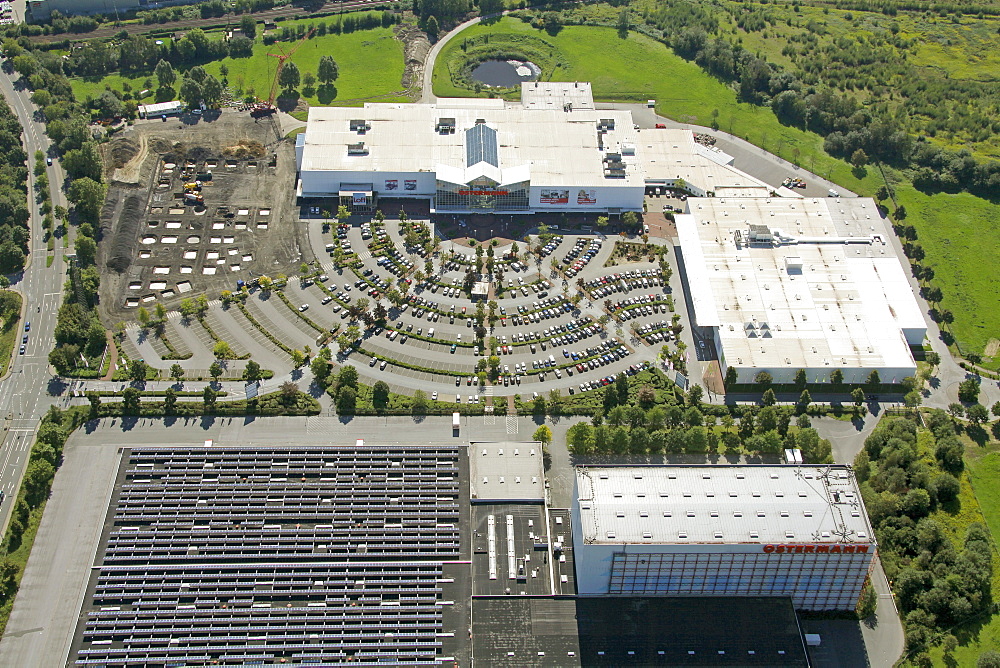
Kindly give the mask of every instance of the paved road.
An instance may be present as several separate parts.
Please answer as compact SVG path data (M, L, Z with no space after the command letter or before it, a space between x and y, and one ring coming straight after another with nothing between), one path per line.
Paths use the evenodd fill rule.
M0 381L0 417L4 425L2 448L0 452L0 488L8 495L0 510L0 527L5 531L13 499L19 486L39 419L54 401L51 391L60 389L61 383L50 373L47 360L54 343L53 333L62 290L65 268L62 248L58 243L52 267L46 267L46 245L43 237L42 216L33 196L30 201L31 255L28 266L23 273L9 276L12 286L24 296L24 318L31 326L25 355L15 354L8 376ZM35 178L32 171L35 150L48 151L50 143L44 133L44 125L34 118L35 108L30 101L28 92L16 86L9 76L0 72L0 90L17 115L24 130L24 142L29 164L29 193L33 193ZM48 168L48 177L53 193L53 204L67 205L61 189L64 174L57 163Z
M433 72L436 59L444 46L446 44L463 30L470 26L480 22L481 17L476 17L461 24L439 38L438 42L434 44L426 56L424 61L424 65L422 85L422 91L420 102L429 103L436 101L436 97L433 92Z

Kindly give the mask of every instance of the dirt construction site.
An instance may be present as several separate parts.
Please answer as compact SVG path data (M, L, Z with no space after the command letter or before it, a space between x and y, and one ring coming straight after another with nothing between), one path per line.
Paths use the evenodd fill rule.
M158 301L174 309L182 298L203 294L214 300L224 290L235 290L238 282L261 276L295 273L301 260L298 215L294 193L294 145L292 139L283 139L277 122L267 118L257 122L242 112L206 112L206 115L138 122L107 145L106 164L110 179L101 222L102 310L111 321L131 318L140 305L150 309Z

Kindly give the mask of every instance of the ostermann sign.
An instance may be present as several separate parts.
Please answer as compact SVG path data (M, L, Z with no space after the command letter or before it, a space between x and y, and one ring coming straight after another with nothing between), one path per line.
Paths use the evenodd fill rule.
M852 544L845 545L835 544L767 544L762 546L762 552L770 554L868 554L869 552L871 545L861 544L856 545Z

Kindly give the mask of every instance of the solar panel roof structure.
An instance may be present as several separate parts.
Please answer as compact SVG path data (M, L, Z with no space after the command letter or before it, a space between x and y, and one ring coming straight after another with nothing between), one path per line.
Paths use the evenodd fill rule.
M472 167L481 162L485 162L495 167L499 167L497 134L496 130L483 123L476 123L465 132L466 138L467 167Z
M70 660L77 665L241 665L259 663L435 666L454 655L458 617L450 613L450 601L469 597L444 570L461 556L462 502L467 493L467 462L459 446L355 446L219 447L143 447L130 450L124 459Z

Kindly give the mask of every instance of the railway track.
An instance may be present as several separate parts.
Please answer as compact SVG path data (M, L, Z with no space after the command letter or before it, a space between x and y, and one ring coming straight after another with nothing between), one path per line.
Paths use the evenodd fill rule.
M166 34L177 31L195 28L207 29L224 27L237 24L242 15L228 14L222 17L206 19L195 18L149 25L134 23L119 25L109 24L87 33L64 33L29 37L34 43L44 44L66 40L77 41L109 38L124 30L130 34ZM345 1L328 1L318 9L311 11L301 7L286 6L251 14L258 21L274 20L278 18L297 19L326 15L353 10L367 9L388 4L393 4L400 0L349 0Z

